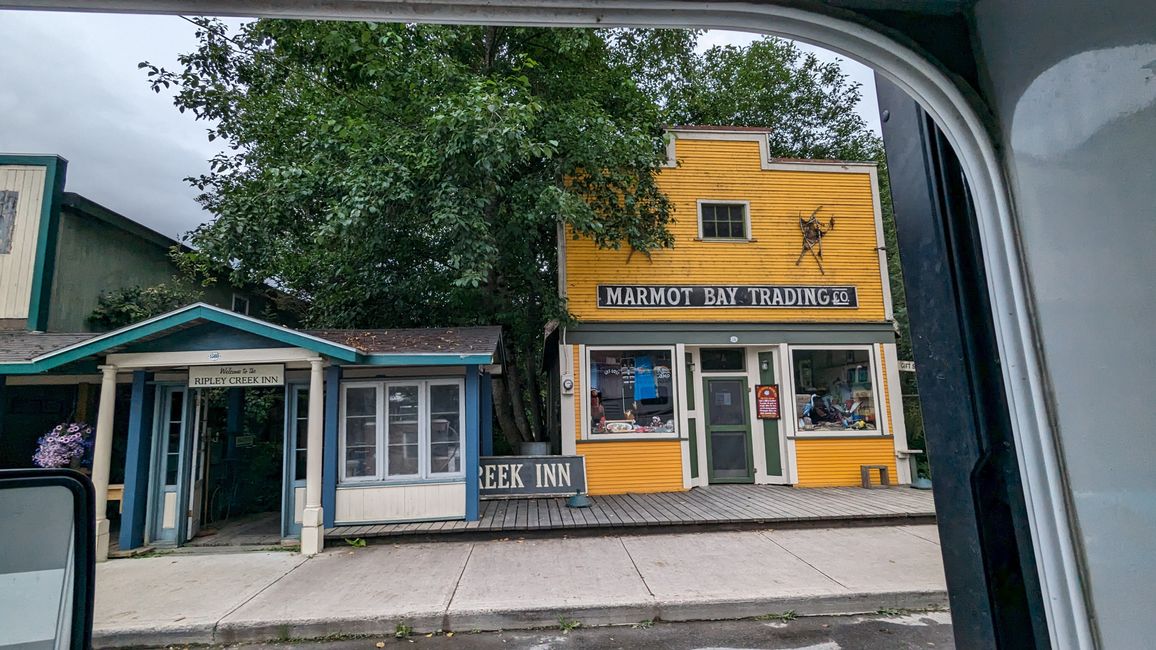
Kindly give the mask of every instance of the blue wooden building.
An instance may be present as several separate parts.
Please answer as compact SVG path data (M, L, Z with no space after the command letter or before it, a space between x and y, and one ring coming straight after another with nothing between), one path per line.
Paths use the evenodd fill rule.
M114 497L120 496L119 548L126 550L148 545L180 545L197 535L206 494L206 440L212 435L236 435L235 431L207 432L204 394L211 390L240 391L251 387L284 390L283 477L280 493L282 535L300 538L302 552L313 555L324 547L324 529L353 524L478 518L478 456L492 445L490 375L501 371L500 328L353 330L294 330L206 304L198 303L112 332L64 334L21 331L0 332L0 406L5 392L34 386L100 384L91 475L97 491L98 557L107 558L110 530L107 516L114 443L123 453L123 484L113 484ZM129 396L118 401L118 388Z

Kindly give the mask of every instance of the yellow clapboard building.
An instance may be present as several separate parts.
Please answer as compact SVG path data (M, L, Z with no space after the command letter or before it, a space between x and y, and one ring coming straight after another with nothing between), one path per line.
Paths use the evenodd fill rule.
M593 242L564 231L559 237L560 289L577 323L556 332L549 341L557 346L557 392L562 453L584 455L590 494L673 491L717 483L787 484L803 487L860 485L863 465L885 467L891 482L910 483L893 320L875 164L769 158L766 130L728 127L680 127L669 129L668 161L658 180L674 206L674 246L648 256L597 248Z

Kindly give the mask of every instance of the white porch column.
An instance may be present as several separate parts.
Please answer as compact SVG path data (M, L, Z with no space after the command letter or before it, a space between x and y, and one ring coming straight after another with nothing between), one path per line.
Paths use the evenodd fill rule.
M100 366L102 377L96 426L92 470L91 476L95 491L96 543L96 561L104 561L108 558L109 546L109 523L106 517L107 497L110 471L116 388L117 366L113 365Z
M308 410L307 435L307 456L305 502L302 515L301 552L307 555L313 555L323 550L324 522L321 502L323 457L324 385L322 359L312 359L311 365Z

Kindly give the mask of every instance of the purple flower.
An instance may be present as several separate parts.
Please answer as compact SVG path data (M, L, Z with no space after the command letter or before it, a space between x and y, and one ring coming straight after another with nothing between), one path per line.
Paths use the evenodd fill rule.
M47 468L68 466L75 460L83 459L88 449L92 447L92 427L84 423L62 423L53 428L49 433L38 439L38 448L34 454L32 460L38 466Z

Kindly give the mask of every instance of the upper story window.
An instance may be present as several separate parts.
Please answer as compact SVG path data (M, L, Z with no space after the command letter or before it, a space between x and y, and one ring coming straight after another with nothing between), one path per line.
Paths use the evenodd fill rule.
M232 305L231 310L237 313L248 315L249 313L249 301L247 298L237 294L233 294L232 299Z
M750 241L749 204L744 202L699 201L699 238L705 240Z

